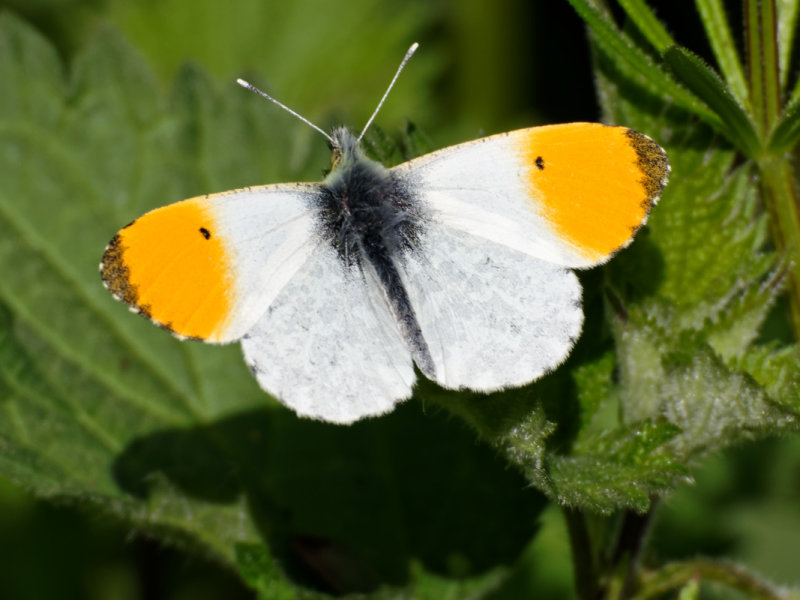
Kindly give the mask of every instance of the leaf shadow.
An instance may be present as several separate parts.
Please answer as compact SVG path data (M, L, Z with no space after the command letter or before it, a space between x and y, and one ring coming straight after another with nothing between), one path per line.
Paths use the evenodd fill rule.
M448 417L443 411L424 415L418 402L406 402L390 415L345 427L300 419L286 409L261 408L188 429L166 429L135 439L118 455L111 468L122 491L145 502L157 477L164 477L183 494L194 499L217 504L233 503L244 493L249 513L272 553L292 578L337 593L371 590L383 583L401 585L408 580L411 561L419 561L429 570L449 576L464 577L514 562L537 529L537 519L547 502L517 472L508 468L495 451L483 444L461 422Z

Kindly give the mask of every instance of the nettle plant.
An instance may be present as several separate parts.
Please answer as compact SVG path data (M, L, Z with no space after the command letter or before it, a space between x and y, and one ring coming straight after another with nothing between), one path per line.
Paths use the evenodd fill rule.
M718 581L760 598L791 597L738 566L705 559L656 566L640 561L659 500L687 481L697 459L743 441L797 430L800 407L797 333L800 329L800 228L792 151L800 136L800 86L788 76L799 1L745 0L745 63L743 67L720 0L695 1L719 72L676 43L642 0L620 0L616 19L600 1L568 0L590 27L603 119L647 133L667 150L672 166L671 181L637 241L604 267L584 274L586 330L566 365L527 388L487 396L448 392L422 381L413 399L391 415L345 428L297 419L262 393L247 372L237 349L178 342L110 300L96 275L99 254L118 225L165 201L279 178L264 172L264 139L282 149L298 127L248 95L222 88L194 67L182 68L169 95L162 94L149 67L110 30L102 30L87 45L66 75L54 49L18 19L0 15L0 265L0 472L40 497L66 500L122 518L138 531L200 551L232 567L263 598L316 598L368 589L375 598L485 597L497 590L534 529L546 498L564 509L572 551L579 598L649 598L672 592L696 598L701 580ZM400 149L375 129L371 143L375 154L418 154L422 137L409 130ZM761 334L767 317L787 328L786 336Z

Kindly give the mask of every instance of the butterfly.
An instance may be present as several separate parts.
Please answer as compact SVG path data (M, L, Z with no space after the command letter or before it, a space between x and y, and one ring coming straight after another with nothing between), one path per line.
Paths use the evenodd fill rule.
M248 83L239 81L294 114L328 137L333 167L323 182L264 185L192 198L150 211L118 232L106 248L100 267L104 284L117 299L179 337L214 343L241 342L245 361L263 389L302 416L343 424L384 413L411 396L418 371L445 388L489 392L530 383L563 363L583 329L581 286L573 271L601 264L630 242L666 185L670 168L666 154L651 138L630 129L593 123L574 123L522 129L451 146L388 169L365 155L360 141L417 44L412 46L360 136L338 127L330 135Z

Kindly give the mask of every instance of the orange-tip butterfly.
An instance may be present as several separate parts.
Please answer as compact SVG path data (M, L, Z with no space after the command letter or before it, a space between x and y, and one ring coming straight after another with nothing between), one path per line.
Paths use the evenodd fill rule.
M411 396L416 377L414 368L443 387L487 392L527 384L558 366L569 353L582 329L581 286L572 270L601 264L630 242L666 184L670 166L663 150L648 137L626 128L587 122L521 129L449 147L388 169L365 156L359 143L416 45L412 45L377 108L358 137L342 127L325 134L331 146L333 168L322 183L264 185L188 199L148 212L121 230L107 246L100 267L104 283L113 295L177 336L215 343L241 342L246 361L262 388L303 416L344 424L390 411L396 403ZM280 103L240 79L242 85Z

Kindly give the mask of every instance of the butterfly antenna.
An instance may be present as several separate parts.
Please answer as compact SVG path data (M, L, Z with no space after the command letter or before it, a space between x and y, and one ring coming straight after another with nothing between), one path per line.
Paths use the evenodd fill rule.
M295 111L285 105L265 92L246 81L240 78L236 82L243 87L267 99L302 121L325 136L333 144L333 140L331 136L319 127Z
M356 141L360 141L378 113L401 72L408 61L417 49L419 44L415 42L410 47L406 53L397 70L380 101L358 137Z

